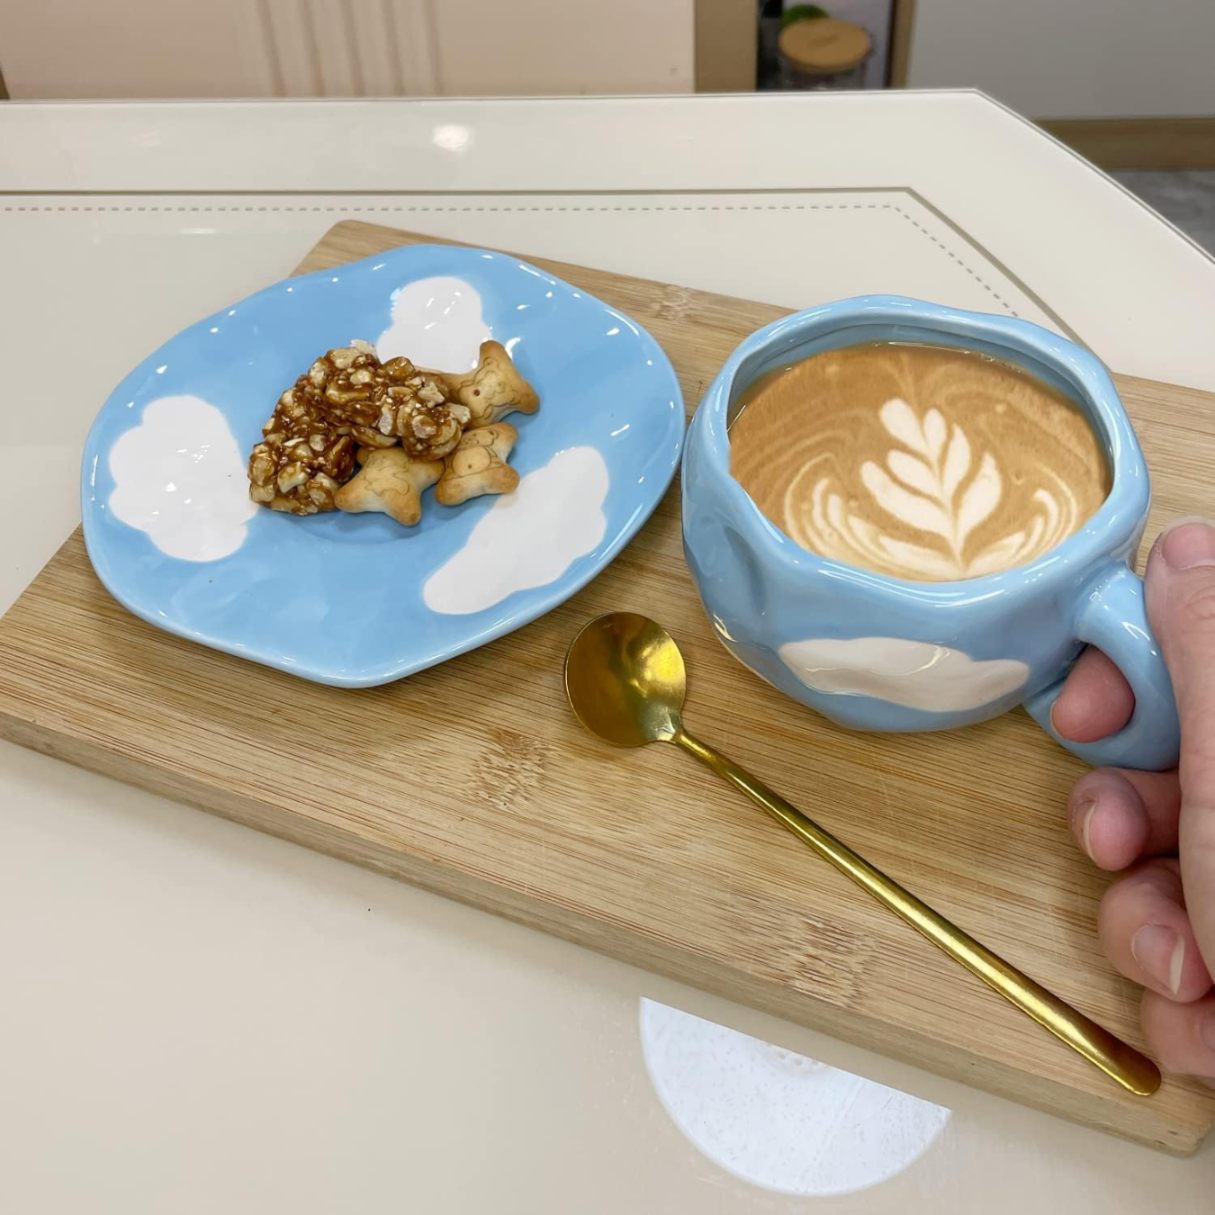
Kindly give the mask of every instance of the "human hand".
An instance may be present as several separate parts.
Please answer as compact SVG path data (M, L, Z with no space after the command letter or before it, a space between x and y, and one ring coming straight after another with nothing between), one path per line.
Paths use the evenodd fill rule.
M1071 827L1082 849L1102 869L1122 872L1102 898L1097 925L1103 950L1119 971L1145 988L1141 1015L1149 1048L1167 1070L1196 1075L1215 1083L1215 858L1215 524L1179 519L1164 531L1149 555L1145 584L1147 613L1171 676L1181 723L1180 769L1162 774L1110 768L1095 769L1078 780L1067 805ZM1125 726L1133 709L1133 694L1116 667L1098 651L1089 650L1080 657L1053 707L1052 723L1059 734L1078 743L1095 741Z

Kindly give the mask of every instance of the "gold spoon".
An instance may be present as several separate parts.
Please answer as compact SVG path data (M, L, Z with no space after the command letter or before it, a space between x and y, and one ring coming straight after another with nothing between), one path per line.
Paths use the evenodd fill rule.
M1155 1093L1161 1082L1160 1071L1150 1060L1032 980L945 919L723 755L687 733L680 717L687 687L684 660L673 638L654 621L633 613L612 613L591 621L574 639L565 662L565 686L573 711L588 730L616 746L633 747L655 742L674 743L749 797L822 857L976 976L1129 1091L1142 1097Z

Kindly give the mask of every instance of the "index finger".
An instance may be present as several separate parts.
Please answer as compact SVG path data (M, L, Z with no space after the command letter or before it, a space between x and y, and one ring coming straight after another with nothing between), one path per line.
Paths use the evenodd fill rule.
M1182 520L1172 525L1159 539L1149 559L1146 587L1148 615L1169 669L1181 722L1181 752L1179 775L1182 797L1179 824L1181 866L1188 913L1208 966L1215 963L1215 526L1200 520Z

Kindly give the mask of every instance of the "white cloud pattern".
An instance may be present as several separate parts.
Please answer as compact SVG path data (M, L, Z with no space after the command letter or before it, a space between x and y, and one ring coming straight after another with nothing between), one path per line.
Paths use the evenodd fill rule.
M846 639L809 639L782 644L778 653L786 665L807 687L820 692L874 697L909 708L938 712L968 711L985 706L1023 688L1030 672L1026 663L1012 659L975 660L962 651L921 641L877 636Z
M463 371L477 366L479 345L493 335L484 318L481 296L467 281L449 276L437 276L410 282L392 293L391 325L376 340L376 352L382 360L404 355L420 367L451 371Z
M249 497L245 463L222 411L198 396L180 395L155 399L145 407L140 423L120 436L109 451L109 468L116 484L107 505L114 516L129 526L145 532L160 551L172 558L207 563L227 557L242 547L247 533L247 524L258 508Z
M423 588L424 604L433 611L446 614L470 614L491 608L515 592L545 586L560 578L576 559L594 550L605 535L607 525L603 507L611 480L603 456L595 447L581 446L560 451L547 465L524 476L513 493L502 496L476 524L464 546L429 578Z

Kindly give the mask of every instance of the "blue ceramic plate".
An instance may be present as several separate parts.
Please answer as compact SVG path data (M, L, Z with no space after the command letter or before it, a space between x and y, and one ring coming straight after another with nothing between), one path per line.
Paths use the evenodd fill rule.
M86 546L97 573L114 597L143 619L191 640L325 683L355 688L389 682L483 644L535 619L575 593L612 560L648 517L666 490L678 463L685 421L680 392L670 361L650 335L615 309L532 266L497 252L421 244L277 284L181 332L135 369L106 401L87 439L83 465L82 508ZM426 491L422 523L408 530L383 515L332 513L302 519L255 506L248 497L244 463L278 397L321 352L363 337L385 358L405 353L419 365L457 372L475 366L479 342L490 336L503 343L542 399L538 413L509 417L520 433L510 461L522 477L515 493L444 508Z

